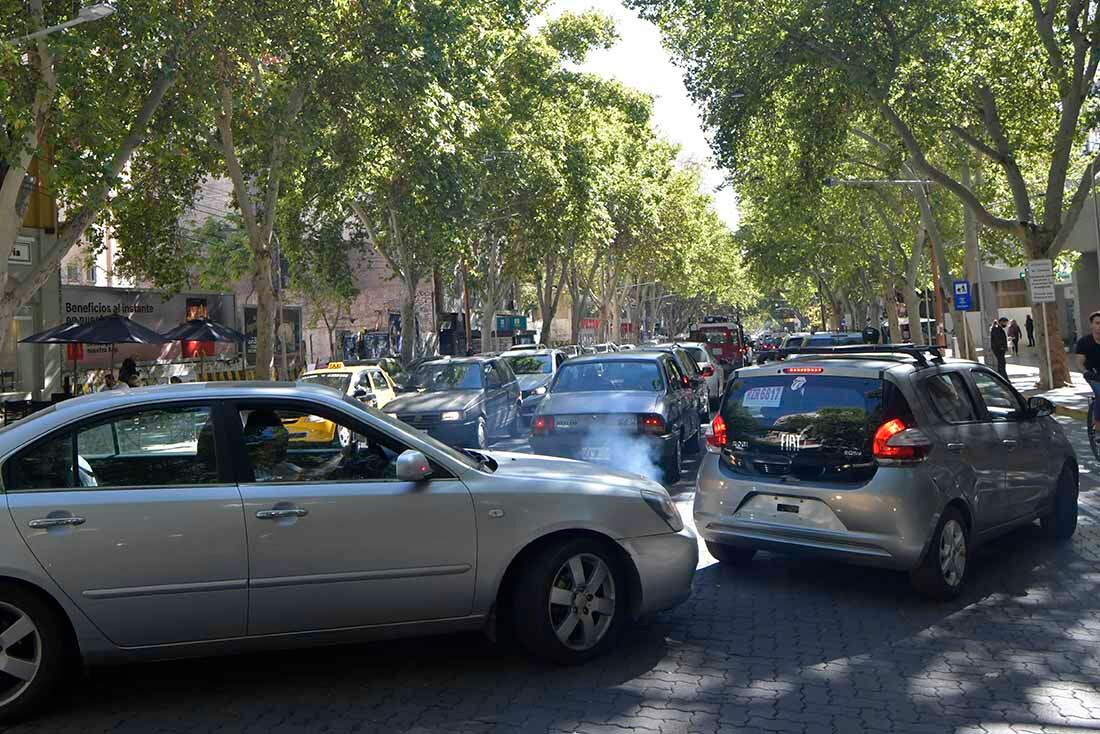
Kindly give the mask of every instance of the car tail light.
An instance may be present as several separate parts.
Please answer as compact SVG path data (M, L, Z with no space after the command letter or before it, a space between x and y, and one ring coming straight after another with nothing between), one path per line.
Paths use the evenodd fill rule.
M788 367L783 369L783 373L788 374L820 374L824 371L822 367Z
M639 432L655 435L661 435L665 433L665 421L660 415L652 414L639 414L637 426Z
M892 419L881 425L874 434L872 447L875 458L880 459L911 461L918 461L924 458L931 444L927 436L919 429L907 426L901 419Z
M689 387L690 385L690 380L686 375L682 375L681 378L682 385L685 387Z
M726 424L720 414L715 416L711 424L710 430L707 434L706 439L708 446L720 449L724 447L726 443Z
M544 435L554 432L555 421L553 416L536 416L532 422L533 435Z

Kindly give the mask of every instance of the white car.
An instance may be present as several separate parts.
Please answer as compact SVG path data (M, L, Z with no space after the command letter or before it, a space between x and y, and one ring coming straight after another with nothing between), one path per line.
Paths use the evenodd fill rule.
M705 344L701 342L680 342L676 345L683 348L696 362L706 381L711 409L716 408L724 393L725 385L725 371L706 348Z

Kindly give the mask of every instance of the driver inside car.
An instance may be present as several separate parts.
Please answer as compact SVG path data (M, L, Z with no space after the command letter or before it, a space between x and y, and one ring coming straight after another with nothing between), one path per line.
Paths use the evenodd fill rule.
M288 461L290 435L276 411L267 408L250 411L243 432L243 439L254 472L254 481L260 482L281 481L301 481L313 479L328 479L330 473L338 467L354 446L352 442L331 458L314 467L305 468Z

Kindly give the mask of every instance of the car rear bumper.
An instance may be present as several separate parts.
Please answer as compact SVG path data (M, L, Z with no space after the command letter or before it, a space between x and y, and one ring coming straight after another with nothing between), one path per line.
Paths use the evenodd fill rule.
M676 606L690 597L692 581L698 562L698 542L695 533L686 526L681 532L627 539L620 541L634 563L639 575L641 597L634 609L638 617L647 616Z
M597 445L608 449L607 459L595 459L582 455L584 449L598 447L595 442L584 440L580 437L542 436L531 436L530 441L531 450L536 454L566 458L619 467L631 464L638 457L631 455L645 450L650 461L659 462L671 452L675 434L669 434L658 436L634 434L610 434L607 443Z
M804 483L767 482L755 477L740 477L720 466L718 456L708 452L698 475L693 517L699 534L708 542L787 553L807 553L872 566L908 570L918 566L948 498L944 497L927 475L919 469L879 469L869 483L856 487L815 486ZM779 511L779 506L800 508L798 512Z

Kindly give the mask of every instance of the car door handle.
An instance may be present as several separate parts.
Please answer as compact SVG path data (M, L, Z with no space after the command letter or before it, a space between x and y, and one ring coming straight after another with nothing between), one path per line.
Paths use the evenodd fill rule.
M277 519L291 517L303 517L308 515L308 510L304 508L283 508L279 509L260 510L256 512L257 519Z
M955 452L959 452L965 449L965 444L958 442L947 443L947 450Z
M1002 444L1005 448L1009 450L1009 451L1014 450L1018 442L1014 439L1002 439Z
M65 516L63 517L52 517L33 519L28 522L29 527L36 529L64 526L77 526L85 523L85 518L74 516Z

